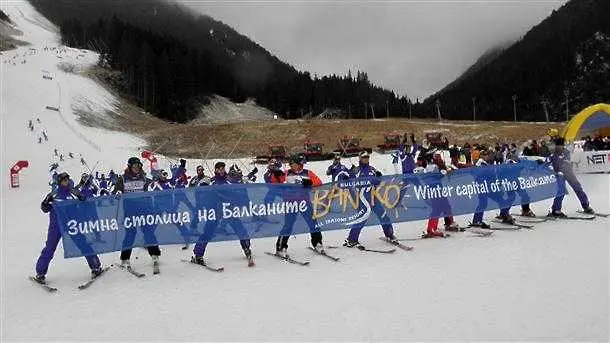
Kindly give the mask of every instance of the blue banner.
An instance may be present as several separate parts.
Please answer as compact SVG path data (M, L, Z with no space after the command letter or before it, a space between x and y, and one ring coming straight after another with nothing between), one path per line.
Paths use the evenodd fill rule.
M304 188L300 185L279 184L234 184L127 194L94 198L86 201L64 201L55 203L58 223L62 233L65 257L77 257L97 253L104 253L145 246L233 240L287 235L329 230L344 229L356 224L373 225L413 221L449 215L459 215L502 208L549 199L566 191L557 185L559 177L546 167L530 161L521 163L461 169L446 175L438 173L398 175L344 180L314 188Z

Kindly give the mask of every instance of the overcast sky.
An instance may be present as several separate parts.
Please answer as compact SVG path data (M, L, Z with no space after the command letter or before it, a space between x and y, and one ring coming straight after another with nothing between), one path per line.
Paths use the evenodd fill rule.
M275 55L299 69L322 75L334 73L344 75L350 68L353 72L359 69L367 72L372 82L395 91L401 95L407 94L411 99L427 97L455 79L484 52L493 46L522 37L529 30L568 0L531 0L511 1L499 0L477 1L390 1L347 1L289 1L251 1L245 0L233 1L177 0L231 26L241 33L246 35Z

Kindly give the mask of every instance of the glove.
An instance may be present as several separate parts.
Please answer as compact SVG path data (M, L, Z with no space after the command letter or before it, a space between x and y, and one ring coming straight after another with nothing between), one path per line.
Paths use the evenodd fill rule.
M380 177L382 176L382 173L379 171L375 171L375 176Z
M258 169L255 165L254 169L249 173L252 175L256 174L258 171Z
M353 164L352 164L350 169L352 170L356 168L357 167Z
M54 201L53 195L50 192L45 198L43 201L44 202L48 204L49 204Z
M342 180L347 180L351 177L350 176L346 174L343 174L340 176Z
M282 170L278 169L277 169L273 171L273 174L274 176L279 178L280 177L284 174Z
M308 188L312 186L313 185L313 181L312 183L311 179L306 178L302 180L302 183L305 188Z
M186 164L186 160L184 159L180 159L180 166L183 168L185 168Z

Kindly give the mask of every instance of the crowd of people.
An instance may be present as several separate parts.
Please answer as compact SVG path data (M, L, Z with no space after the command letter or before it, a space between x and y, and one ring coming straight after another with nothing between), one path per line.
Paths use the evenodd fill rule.
M61 236L57 225L53 204L58 201L73 199L85 200L89 198L114 194L159 191L189 187L212 187L216 185L249 183L257 180L258 168L254 167L246 176L238 164L232 164L227 171L225 162L220 161L215 163L212 175L206 175L203 165L196 165L196 174L191 177L187 175L186 160L180 158L180 163L171 167L169 172L163 169L152 169L150 178L144 171L142 162L137 156L127 159L126 168L122 174L110 170L107 174L92 171L81 174L79 182L75 184L67 173L53 171L52 191L45 197L41 205L42 212L49 213L49 228L47 241L36 265L36 279L43 284L49 265ZM390 156L400 167L402 174L431 173L449 174L459 168L481 168L492 164L521 163L516 144L495 145L491 147L475 144L461 147L449 146L450 163L445 162L439 147L428 144L420 145L412 134L404 137L397 151ZM263 175L263 182L273 184L288 183L310 188L322 185L321 179L311 170L305 168L305 157L301 155L291 155L288 161L288 168L284 169L282 162L271 158ZM572 171L568 152L564 147L564 140L554 136L552 150L546 160L538 160L541 164L546 163L557 173L563 174L558 187L565 187L565 181L574 189L585 213L594 213L580 184ZM382 173L370 164L370 154L364 151L359 154L357 165L348 166L342 163L341 155L336 155L326 171L332 181L381 177ZM463 231L451 215L447 197L435 200L423 238L445 237L444 231ZM276 256L287 257L288 241L298 214L287 214L276 242ZM371 209L379 219L384 235L389 242L397 242L392 220L378 201ZM302 214L310 230L312 248L320 253L325 254L322 233L317 227L310 210ZM205 230L195 245L191 262L204 265L204 256L207 244L213 239L213 230ZM344 243L344 247L364 249L358 238L366 220L352 226ZM480 199L469 227L488 229L490 225L483 221L483 213L487 203L487 197ZM554 201L548 216L560 218L567 216L561 211L563 196L557 196ZM101 273L102 268L96 255L91 255L86 258L94 278ZM158 268L161 251L159 246L148 246L147 250L153 261L153 268ZM246 237L240 238L240 245L246 257L253 265L250 239ZM514 224L515 220L509 213L510 207L501 209L498 217L503 223ZM120 254L121 266L130 269L131 249L125 249ZM135 238L136 230L130 230L123 243L124 247L131 247ZM535 217L528 204L522 204L521 216ZM228 223L237 232L245 231L240 221ZM445 230L440 232L438 225L440 217L444 220ZM540 148L533 140L532 147Z
M610 137L606 136L602 137L601 135L597 135L593 138L590 136L583 137L582 140L584 143L582 147L584 151L597 151L610 150Z

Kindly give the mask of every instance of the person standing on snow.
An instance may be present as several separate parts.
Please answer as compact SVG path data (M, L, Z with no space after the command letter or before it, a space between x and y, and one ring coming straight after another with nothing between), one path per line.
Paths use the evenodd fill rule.
M289 160L289 168L284 175L285 183L302 185L305 188L317 187L323 184L318 176L312 171L304 168L304 158L299 155L292 155ZM310 230L311 242L314 249L321 253L324 253L324 247L322 241L322 234L316 226L316 222L313 218L312 204L310 203L309 198L303 198L302 194L291 195L288 191L284 195L284 200L289 201L294 201L303 200L307 201L307 209L302 215ZM294 224L297 218L297 213L290 213L285 215L284 224L276 241L276 255L283 257L287 256L288 241L293 229Z
M483 221L484 211L487 207L488 197L497 202L500 209L500 214L496 217L504 223L511 225L515 224L515 219L510 214L510 205L507 206L507 200L503 199L502 194L492 192L488 194L480 193L477 195L478 201L477 207L473 216L473 220L469 227L476 227L490 230L491 226ZM495 170L492 167L494 160L494 155L492 151L484 148L480 153L480 157L476 164L477 169L473 170L473 175L477 183L482 183L490 174L496 180Z
M351 169L350 173L351 179L365 179L378 178L382 176L382 173L369 164L370 156L367 151L362 151L359 156L359 164ZM377 216L382 227L385 237L390 241L397 242L391 221L387 213L380 202L376 201L371 209ZM362 221L362 222L352 225L348 237L342 245L350 248L355 247L362 250L366 249L358 241L361 230L365 225L367 221ZM364 198L368 199L372 198L370 194L372 186L362 186L366 189L358 191L364 192Z
M414 134L412 132L409 137L411 142L411 146L406 145L406 137L404 138L397 151L398 153L398 158L401 163L402 167L402 174L412 174L416 164L416 157L419 147L415 140Z
M205 175L203 166L199 164L196 168L196 176L192 177L189 183L188 187L207 186L209 185L211 181L210 178Z
M334 182L340 179L349 179L350 177L349 170L345 165L341 163L341 154L335 154L332 164L327 168L326 173L327 176L331 176L331 181Z
M581 204L584 213L593 214L596 212L590 207L588 198L576 176L573 171L570 161L570 155L568 150L564 146L565 142L564 138L558 137L554 139L555 148L549 159L555 173L558 174L557 182L558 186L558 194L561 193L565 194L566 188L565 183L567 182L574 191ZM559 195L554 198L551 210L548 215L549 217L564 218L567 216L561 211L564 195Z
M44 285L49 265L54 255L54 253L61 238L61 233L57 223L57 215L53 204L58 201L71 200L77 199L82 201L86 199L79 191L73 188L69 175L63 172L58 175L58 184L57 189L48 194L41 203L41 209L43 213L49 213L49 224L46 243L41 252L36 264L36 275L33 280ZM99 276L103 271L98 257L86 243L82 236L74 236L79 238L75 238L77 245L82 248L87 248L91 249L90 251L82 251L88 255L85 258L91 270L92 278Z
M451 207L447 198L445 197L430 199L430 206L433 208L429 218L426 231L423 236L424 238L445 237L444 233L438 231L438 226L439 216L445 212L444 222L446 231L458 232L463 230L455 223L453 216L447 214L451 211ZM431 163L427 163L426 159L418 159L418 172L434 173L438 173L442 175L441 178L450 173L455 169L453 168L447 167L440 153L436 151L433 155ZM429 186L433 189L436 185L440 185L440 178L439 181L432 181Z
M142 163L138 157L130 157L127 162L127 167L123 175L118 177L113 193L133 193L146 192L151 182L146 176L142 169ZM125 217L133 215L139 216L147 213L152 206L147 199L132 199L124 198ZM159 257L161 253L159 246L155 244L147 247L148 252L153 261L153 268L157 269L159 265ZM122 267L127 268L131 268L130 259L133 248L128 248L121 251L120 258ZM134 242L137 230L133 229L127 231L123 241L123 247L131 247ZM154 244L156 239L151 229L143 229L144 239L147 244Z
M193 256L190 261L196 264L205 265L203 257L208 244L213 238L219 225L219 220L213 220L206 222L203 233L199 238L193 250ZM214 167L214 175L210 180L210 185L215 185L236 184L243 183L243 175L237 166L233 165L230 170L230 176L226 171L226 164L223 162L217 162ZM246 258L251 262L252 260L252 254L250 248L251 244L247 231L239 218L229 218L224 220L231 226L235 233L240 239L240 244ZM248 202L247 194L240 196L234 198L239 201L243 201ZM220 201L217 204L217 212L221 211Z

